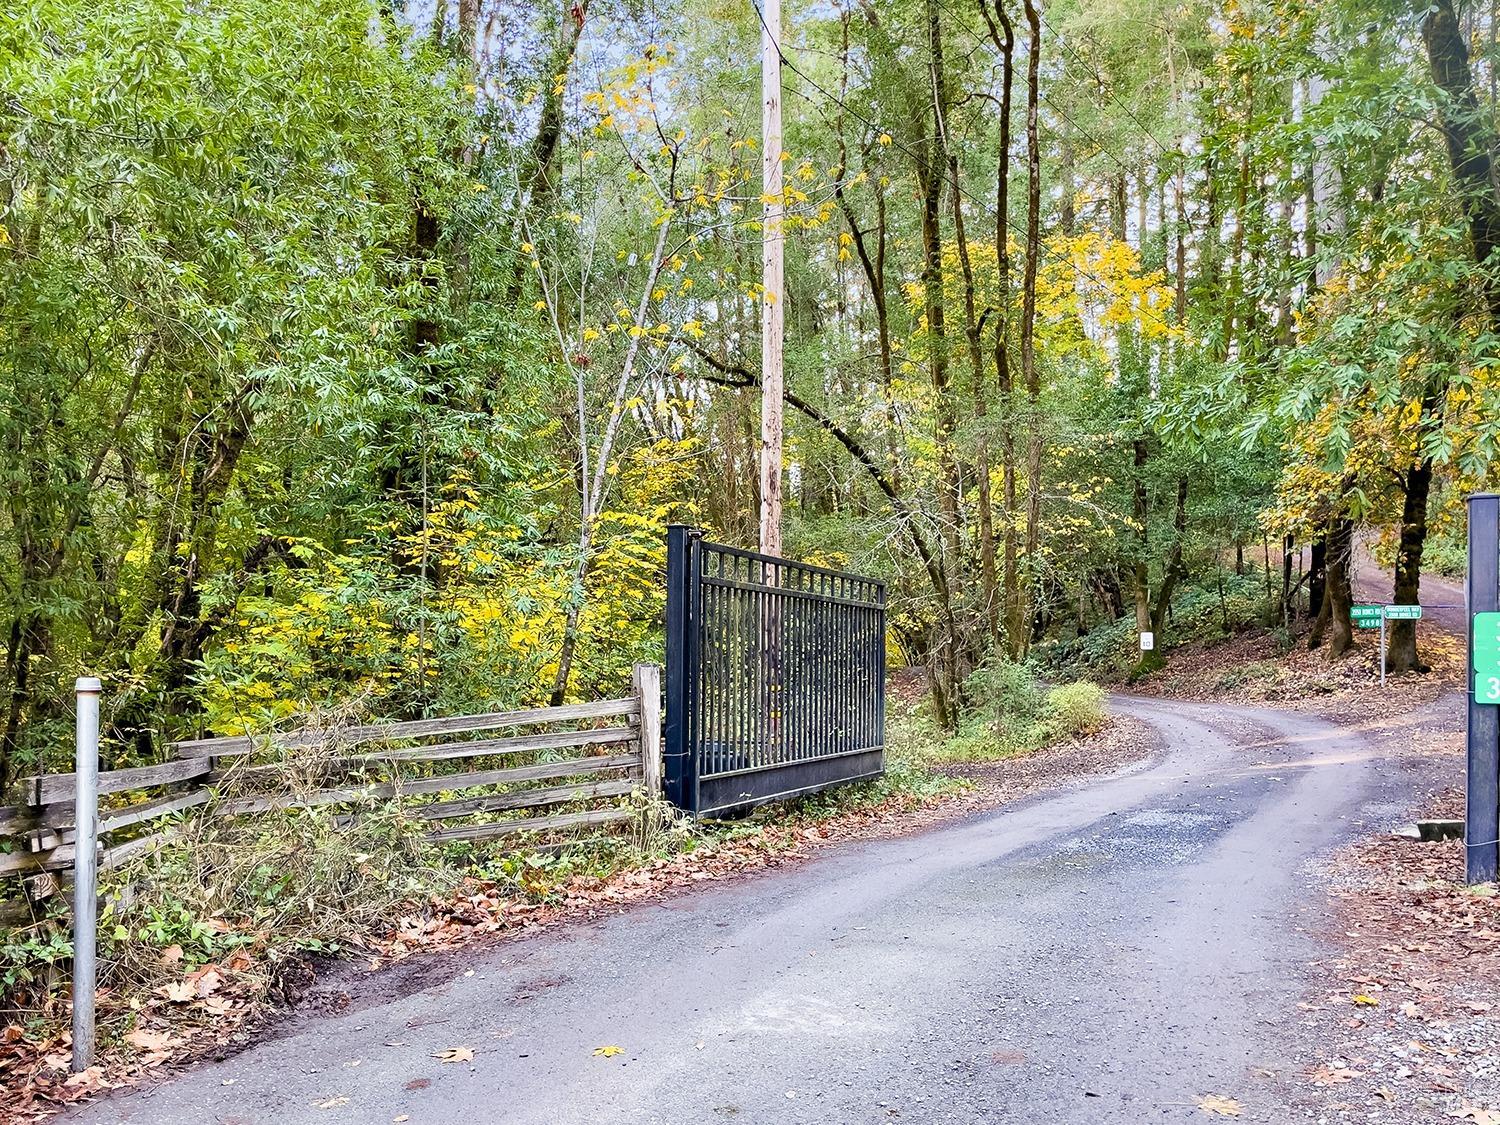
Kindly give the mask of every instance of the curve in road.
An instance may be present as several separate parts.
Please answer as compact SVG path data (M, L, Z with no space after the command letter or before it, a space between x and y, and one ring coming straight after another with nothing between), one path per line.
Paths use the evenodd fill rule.
M1117 697L1113 706L1154 726L1167 749L1153 762L908 838L844 846L795 869L704 888L595 923L474 950L471 972L395 1001L333 1017L309 1017L285 1034L172 1081L74 1109L66 1121L154 1123L507 1122L938 1122L1084 1125L1198 1120L1197 1099L1218 1092L1244 1102L1247 1120L1288 1121L1274 1080L1290 1064L1280 1027L1302 993L1302 968L1320 947L1300 929L1316 923L1327 901L1304 868L1366 819L1393 813L1368 749L1353 735L1317 719L1275 711ZM432 1056L459 1044L475 1050L473 1065L442 1065ZM624 1048L615 1058L593 1053L603 1044Z

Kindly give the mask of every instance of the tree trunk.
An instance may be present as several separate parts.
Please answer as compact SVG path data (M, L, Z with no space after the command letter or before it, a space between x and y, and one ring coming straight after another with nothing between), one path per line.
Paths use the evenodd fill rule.
M1310 558L1308 576L1308 617L1315 620L1323 613L1327 578L1326 567L1326 541L1324 535L1318 535L1310 544Z
M1110 178L1109 205L1110 223L1112 235L1117 242L1126 243L1127 237L1128 187L1126 174L1123 169Z
M1427 531L1427 509L1434 469L1431 458L1425 458L1409 470L1406 478L1400 538L1394 569L1394 605L1419 605L1421 565ZM1429 668L1420 659L1417 646L1417 622L1409 620L1396 620L1388 623L1387 667L1390 672L1398 674L1413 671L1427 672Z
M1189 225L1186 212L1185 189L1185 172L1179 168L1174 178L1174 200L1176 213L1174 270L1175 276L1175 313L1177 324L1185 324L1187 316L1187 234Z
M1077 194L1073 145L1065 121L1059 143L1060 152L1059 156L1058 175L1061 182L1061 195L1059 203L1058 228L1065 238L1072 238L1076 232L1076 198Z
M1328 574L1327 595L1330 611L1330 657L1337 660L1353 649L1353 628L1350 611L1353 603L1352 580L1354 525L1351 519L1340 517L1333 521L1328 534L1327 543Z
M997 565L992 506L991 470L986 422L988 408L980 327L978 321L975 281L963 217L958 161L956 155L949 155L954 232L964 286L964 329L971 369L973 414L976 422L975 453L975 484L977 499L982 611L985 628L985 644L998 633Z
M863 229L845 189L849 173L849 154L844 129L844 106L848 83L849 17L846 9L841 19L841 68L839 112L837 126L840 175L835 185L835 196L844 215L875 311L879 368L886 415L886 443L887 467L894 490L900 491L900 465L897 422L893 384L893 352L885 274L887 227L884 191L880 184L880 177L875 177L874 196L876 208L876 221L873 233L874 248L872 253L867 231Z
M1149 456L1145 438L1138 438L1133 441L1132 515L1136 525L1137 553L1132 569L1134 603L1137 631L1144 633L1151 629L1151 604L1149 574L1149 548L1148 497L1144 471Z
M521 193L515 204L517 242L527 241L526 232L531 217L544 215L555 193L555 156L562 137L565 87L563 79L571 68L587 15L589 0L579 0L571 5L561 5L561 23L558 40L548 61L543 83L542 107L534 137L519 177ZM506 305L513 306L519 301L528 271L529 260L526 254L517 253L506 297Z
M1239 154L1234 201L1234 223L1229 252L1228 292L1224 296L1223 331L1221 354L1227 357L1231 347L1240 310L1243 262L1250 175L1250 131L1253 109L1253 89L1248 69L1244 77L1243 103L1241 107L1243 118L1238 131Z
M1030 580L1034 583L1039 537L1042 458L1043 448L1040 400L1040 379L1036 361L1035 332L1038 260L1040 252L1041 161L1038 130L1039 64L1041 49L1041 27L1039 13L1032 0L1025 0L1024 6L1030 34L1027 68L1027 152L1028 180L1026 254L1023 275L1022 316L1020 345L1022 374L1027 398L1027 502L1025 536L1025 556Z
M1500 242L1500 200L1493 185L1490 153L1494 142L1493 130L1486 127L1487 118L1480 112L1473 88L1468 49L1450 0L1434 0L1421 27L1434 82L1443 92L1439 113L1451 165L1462 196L1462 201L1469 223L1475 261L1486 267ZM1500 330L1500 279L1492 268L1484 270L1485 290L1493 330Z
M953 443L957 423L950 388L945 326L945 302L942 267L941 200L947 173L947 106L940 11L937 0L926 0L931 92L931 136L921 146L916 165L921 194L922 279L929 346L929 372L934 394L934 435L939 471L940 537L945 588L950 588L960 570L959 547L960 522L958 469ZM943 614L945 641L937 646L936 658L950 700L956 697L962 677L959 664L961 644L951 607Z
M1187 529L1187 506L1189 491L1189 480L1186 476L1178 478L1173 513L1174 538L1158 593L1152 617L1152 631L1158 635L1162 634L1170 611L1171 599L1177 584L1186 574L1184 557Z
M995 0L993 19L987 6L981 5L992 40L1002 55L1002 83L996 178L995 243L997 258L999 308L997 312L993 346L1002 417L1001 429L1003 553L1001 585L1006 648L1012 659L1018 658L1022 648L1023 604L1020 587L1017 524L1017 477L1014 380L1010 364L1009 343L1010 308L1009 187L1015 34L1004 0Z
M932 99L931 106L932 134L923 146L917 169L922 196L921 231L923 255L922 280L929 352L929 372L934 394L935 435L940 477L940 505L945 564L951 577L957 564L959 526L957 465L952 447L956 423L949 387L949 370L946 346L945 301L942 266L941 203L947 169L946 106L940 15L936 0L927 0Z

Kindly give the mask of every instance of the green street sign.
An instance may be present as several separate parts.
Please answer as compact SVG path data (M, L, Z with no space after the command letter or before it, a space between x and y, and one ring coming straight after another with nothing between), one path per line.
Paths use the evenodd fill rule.
M1473 616L1472 664L1475 671L1489 671L1492 667L1500 668L1500 613L1482 612Z
M1384 607L1380 605L1361 604L1352 606L1350 611L1352 623L1357 627L1364 628L1379 628L1382 620Z
M1481 612L1473 615L1472 628L1471 662L1473 675L1472 692L1476 703L1500 706L1500 612Z
M1418 605L1386 605L1385 610L1385 617L1390 620L1416 620L1422 618L1422 607Z

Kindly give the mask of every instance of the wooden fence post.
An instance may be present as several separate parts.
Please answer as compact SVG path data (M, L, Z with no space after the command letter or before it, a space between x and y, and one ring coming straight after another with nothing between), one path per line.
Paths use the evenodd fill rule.
M660 669L658 665L639 663L633 666L632 689L639 702L640 714L640 739L644 788L652 799L662 796L662 761L661 690Z

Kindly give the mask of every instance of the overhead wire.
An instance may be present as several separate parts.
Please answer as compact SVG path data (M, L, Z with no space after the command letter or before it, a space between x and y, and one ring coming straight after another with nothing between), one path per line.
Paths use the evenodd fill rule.
M1070 126L1076 133L1094 145L1097 150L1112 161L1124 175L1137 175L1140 170L1129 167L1119 155L1095 135L1080 125L1068 112L1063 109L1044 91L1039 91L1040 98L1048 107L1054 113ZM948 13L952 20L979 43L983 45L989 42L988 38L967 22L962 16L943 0L936 0L938 6Z
M1101 73L1070 45L1067 39L1055 30L1038 9L1038 18L1064 50L1088 70L1099 84L1099 88L1141 129L1143 135L1153 143L1164 156L1174 158L1178 155L1164 145L1127 104L1109 90Z
M897 139L891 132L859 111L844 99L830 92L799 67L786 53L778 36L773 35L780 62L826 99L882 137L889 138L889 143L918 163L924 162L922 156ZM1053 250L1043 242L1039 242L1038 247L1042 254L1073 271L1077 275L1102 288L1109 288L1103 280L1068 257ZM963 187L961 182L954 182L954 190L976 207L989 219L994 220L999 214L988 202L977 197ZM1142 304L1139 308L1140 313L1170 332L1175 331L1174 327L1157 315L1148 305ZM762 27L769 32L759 5L751 0L751 5Z

